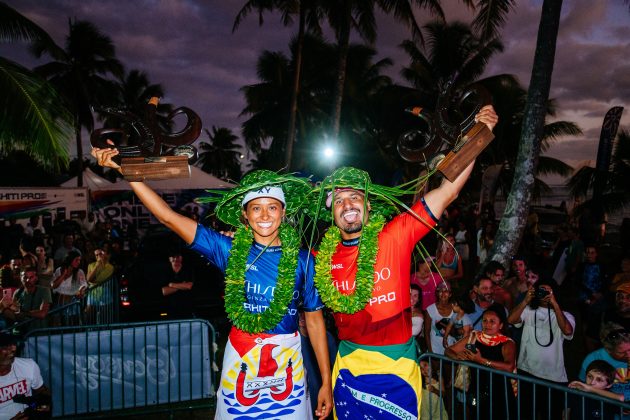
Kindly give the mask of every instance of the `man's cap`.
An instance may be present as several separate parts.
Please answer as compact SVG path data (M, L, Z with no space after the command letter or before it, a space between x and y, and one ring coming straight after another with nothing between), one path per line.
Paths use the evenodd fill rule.
M281 202L285 207L286 203L284 193L281 187L277 186L266 186L254 191L248 191L243 198L241 205L244 207L248 202L258 198L272 198L277 200Z
M1 334L0 332L0 347L5 347L11 345L16 344L18 340L17 337L11 334L2 332Z

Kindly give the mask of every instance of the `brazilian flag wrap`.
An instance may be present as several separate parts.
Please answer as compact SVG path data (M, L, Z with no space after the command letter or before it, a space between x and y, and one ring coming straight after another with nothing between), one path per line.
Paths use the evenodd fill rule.
M406 344L382 346L367 346L344 341L340 343L333 371L334 419L380 419L384 420L395 419L419 419L422 388L420 368L417 359L417 347L412 337Z

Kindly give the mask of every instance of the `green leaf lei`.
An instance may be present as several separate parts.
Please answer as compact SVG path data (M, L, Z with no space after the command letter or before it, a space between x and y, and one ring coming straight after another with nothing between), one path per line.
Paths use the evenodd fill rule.
M314 282L324 304L336 312L351 314L355 313L363 309L372 296L374 284L374 267L378 250L378 236L385 223L385 217L376 214L363 228L358 251L356 282L354 293L347 295L342 293L334 286L331 273L332 257L341 239L341 234L339 228L335 226L330 227L323 238L319 248L316 261Z
M235 233L226 270L225 308L229 318L235 327L249 333L259 333L273 328L282 320L293 297L300 242L297 232L290 225L282 224L279 230L279 234L282 246L282 254L279 262L277 280L272 300L269 306L263 313L253 313L244 308L246 300L245 291L245 274L248 256L252 245L253 234L246 226L240 226Z

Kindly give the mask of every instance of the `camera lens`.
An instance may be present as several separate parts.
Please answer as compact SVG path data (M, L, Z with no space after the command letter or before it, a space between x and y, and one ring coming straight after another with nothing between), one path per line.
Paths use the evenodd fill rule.
M549 292L547 289L540 287L536 289L535 293L535 297L539 299L542 299L546 297L549 293Z

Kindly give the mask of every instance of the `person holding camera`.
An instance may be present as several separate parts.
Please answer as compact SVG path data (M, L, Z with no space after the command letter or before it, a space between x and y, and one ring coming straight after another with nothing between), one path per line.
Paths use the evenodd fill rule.
M556 299L552 282L541 281L534 285L530 285L524 299L509 313L508 322L518 328L523 328L517 365L518 371L521 375L533 377L563 385L568 385L568 380L564 363L563 344L564 340L572 340L575 327L575 319L571 314L562 310ZM561 416L563 396L552 389L550 399L546 389L537 386L535 399L536 403L536 409L543 417L547 415L548 404L551 404L552 418ZM525 382L521 382L521 406L526 418L530 418L533 407L533 396L532 384Z

